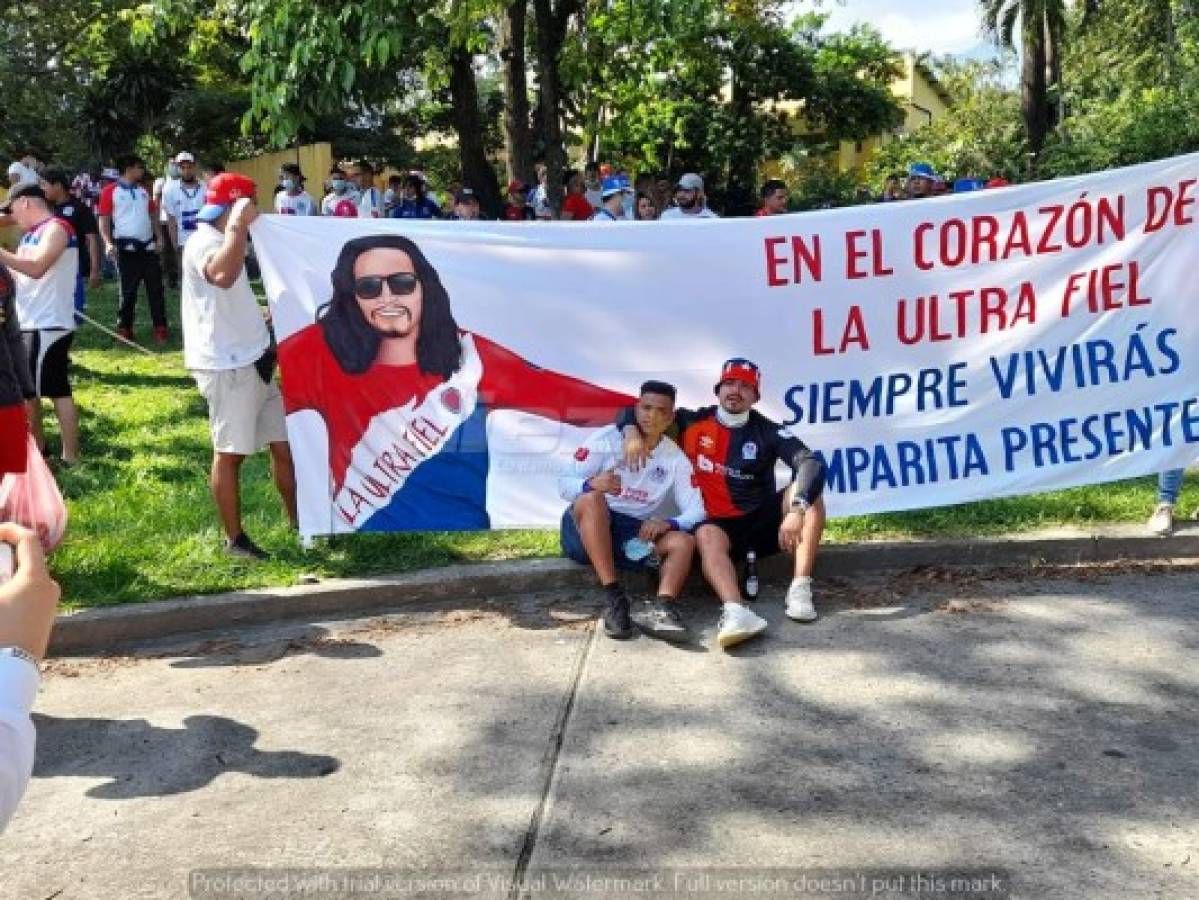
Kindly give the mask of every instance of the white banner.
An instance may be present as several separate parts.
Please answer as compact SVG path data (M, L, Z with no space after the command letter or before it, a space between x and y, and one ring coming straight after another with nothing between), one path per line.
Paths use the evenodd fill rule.
M263 215L251 229L276 327L289 429L301 490L301 530L307 534L370 530L509 527L556 524L564 505L555 492L556 476L588 429L605 424L648 377L673 382L683 407L709 406L723 359L748 356L762 368L761 412L788 426L829 463L828 509L837 516L937 506L1120 479L1187 465L1199 456L1199 280L1194 277L1199 154L1115 171L957 196L756 219L610 223L486 223L325 219ZM393 277L398 301L358 299L353 279L365 273Z

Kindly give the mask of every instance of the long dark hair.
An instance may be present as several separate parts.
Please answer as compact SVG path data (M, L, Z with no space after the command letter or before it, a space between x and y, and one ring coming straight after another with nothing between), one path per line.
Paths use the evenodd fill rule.
M331 275L333 290L332 299L317 310L316 319L322 329L327 344L343 370L350 374L361 374L373 365L383 339L362 314L355 292L353 270L357 258L367 251L380 248L401 249L411 260L422 289L423 301L416 348L417 362L421 372L448 378L461 367L461 348L457 324L453 317L448 295L436 271L413 241L400 235L379 234L351 240L344 244Z

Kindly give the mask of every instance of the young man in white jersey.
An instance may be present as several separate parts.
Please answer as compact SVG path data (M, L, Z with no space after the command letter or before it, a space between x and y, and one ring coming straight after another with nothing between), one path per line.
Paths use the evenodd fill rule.
M198 176L196 161L192 154L185 151L178 154L173 161L178 171L178 178L169 182L164 189L162 203L170 239L170 244L181 255L186 243L198 226L195 216L204 204L206 185Z
M182 314L185 364L207 402L214 454L209 483L226 536L225 553L242 558L265 559L269 556L244 533L241 520L239 474L244 459L264 447L269 448L273 477L293 528L296 524L295 475L286 433L282 397L273 377L274 357L261 308L250 286L245 269L249 225L258 216L254 204L256 189L253 180L235 173L222 173L209 182L205 206L196 214L200 226L185 247L182 259Z
M613 426L600 430L575 452L573 463L560 479L560 494L572 504L563 515L560 533L564 554L578 562L591 564L606 594L607 604L603 618L606 635L616 639L630 638L634 621L646 634L672 641L686 640L688 634L673 605L688 575L696 543L691 531L706 518L702 497L695 484L692 464L665 432L674 419L675 387L664 382L647 380L642 386L634 414L650 449L647 465L635 472L623 465L622 434ZM637 570L660 561L660 577L657 599L644 602L630 615L630 599L617 578L617 569ZM661 513L671 500L679 511L674 518L661 518Z
M382 218L384 214L384 204L383 193L374 184L374 168L369 162L362 160L352 169L351 178L357 191L358 216L364 218Z
M52 401L59 424L62 442L61 457L67 466L78 462L80 451L77 407L74 402L69 381L69 353L74 331L74 300L79 264L78 244L73 228L64 220L56 217L40 185L27 183L14 187L4 208L24 233L16 254L0 249L0 262L12 271L16 284L16 308L36 393L28 408L31 427L39 445L43 445L41 422L41 397Z
M348 180L344 171L338 167L334 167L329 174L329 182L330 192L323 197L320 214L324 216L358 218L357 196Z
M294 163L284 163L279 170L280 188L275 197L275 213L283 215L311 216L319 213L315 199L304 189L305 179L299 165Z

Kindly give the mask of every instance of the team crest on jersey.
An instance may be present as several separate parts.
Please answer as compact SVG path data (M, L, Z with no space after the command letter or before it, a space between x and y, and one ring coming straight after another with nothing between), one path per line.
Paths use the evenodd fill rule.
M665 481L668 475L667 470L661 466L657 466L650 472L650 480L656 483L661 483Z
M715 441L713 437L709 435L702 435L699 439L698 444L700 449L703 450L711 451L715 449Z
M460 412L462 400L460 392L455 388L451 387L442 392L440 399L443 405L452 413L456 415Z
M584 462L587 458L589 454L588 448L584 447L579 447L576 451L574 455L575 460L579 462Z
M756 460L758 448L755 442L750 441L743 444L742 451L743 458L748 461Z

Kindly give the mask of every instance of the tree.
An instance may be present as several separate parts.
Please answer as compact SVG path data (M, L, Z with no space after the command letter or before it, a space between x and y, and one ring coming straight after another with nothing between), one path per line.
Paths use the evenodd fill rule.
M1065 0L980 0L985 29L996 37L1003 47L1016 49L1016 23L1020 24L1019 50L1021 55L1021 107L1029 149L1035 163L1057 118L1055 99L1061 94L1060 63L1065 16Z

